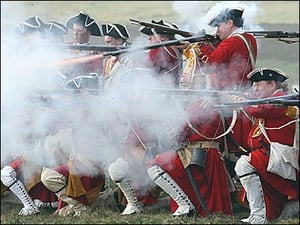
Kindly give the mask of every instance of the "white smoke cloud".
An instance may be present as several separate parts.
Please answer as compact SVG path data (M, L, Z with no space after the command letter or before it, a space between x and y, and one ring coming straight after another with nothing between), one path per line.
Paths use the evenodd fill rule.
M42 40L22 40L9 31L1 41L6 44L2 47L1 88L1 166L5 165L18 156L23 156L27 161L40 166L53 166L62 158L77 158L83 153L87 156L105 168L119 156L123 154L125 140L131 131L128 122L140 121L146 124L144 128L147 137L145 141L147 145L167 128L160 126L168 121L167 127L172 125L175 132L181 130L184 123L183 118L185 113L178 104L159 93L144 90L148 88L161 87L162 83L148 76L146 72L133 71L127 74L127 79L122 80L117 86L110 90L96 95L85 92L75 94L70 90L66 90L61 86L63 81L57 72L61 70L52 64L63 59L70 57L69 53L52 48ZM49 143L48 137L54 137L57 132L70 128L74 131L63 138L68 139L68 144ZM161 138L162 150L166 150L165 146L170 146L174 139L165 139ZM27 168L27 173L37 168L33 167ZM57 136L56 142L63 142ZM44 142L47 141L46 149Z
M173 6L174 11L178 14L180 27L185 30L197 33L204 29L209 35L215 32L215 28L213 28L208 25L209 21L219 14L223 9L228 8L240 7L244 9L243 17L244 19L244 28L247 30L261 30L256 20L259 9L254 1L245 2L241 1L180 1L174 1Z
M151 90L151 88L162 87L161 83L147 76L140 77L140 71L133 71L114 88L109 91L94 95L83 92L75 94L70 90L63 90L61 86L62 80L57 73L57 68L51 66L52 63L71 56L63 52L47 47L36 47L30 42L24 43L13 35L11 31L12 26L1 27L1 46L1 97L1 166L16 156L25 154L38 164L48 163L52 165L56 162L55 157L67 154L71 158L83 153L100 163L106 168L110 163L123 153L124 147L124 141L127 137L128 133L132 131L128 123L135 125L134 121L139 121L147 136L146 145L160 137L161 151L172 145L185 124L186 113L184 109L186 105L185 98L181 99L177 96L173 97ZM185 2L175 1L173 7L180 17L181 28L196 33L203 29L209 33L214 31L207 24L209 20L225 7L238 6L245 8L245 20L251 24L255 24L255 19L251 20L256 11L255 3L225 2L218 2L214 4L210 2ZM43 140L48 135L54 135L63 128L73 128L73 133L68 135L69 145L63 149L54 151L55 155L48 154L44 148L37 148L36 139ZM148 37L141 36L134 40L133 47L144 45ZM1 24L11 25L12 12L10 16L6 13L6 17L1 17ZM20 4L21 16L25 11ZM7 10L12 8L5 6ZM55 92L58 88L61 92ZM139 61L138 57L133 59Z

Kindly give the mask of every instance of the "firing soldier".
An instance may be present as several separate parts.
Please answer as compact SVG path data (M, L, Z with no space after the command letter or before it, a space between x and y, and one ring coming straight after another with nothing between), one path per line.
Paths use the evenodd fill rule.
M243 16L244 9L240 8L226 8L218 15L209 22L209 25L213 27L217 27L216 36L220 41L213 45L212 43L199 43L200 46L191 45L190 48L196 48L199 60L203 63L203 68L206 73L209 73L210 81L210 89L217 90L234 90L243 91L248 89L250 84L247 78L247 74L254 69L257 56L257 45L256 40L252 34L246 33L242 30L244 22Z
M236 162L235 170L243 187L243 195L241 196L243 201L247 200L249 202L250 214L248 218L241 221L252 224L264 224L277 218L295 215L299 212L299 159L298 150L295 145L296 137L295 128L296 124L296 120L299 116L299 108L294 106L282 107L270 104L259 104L242 107L253 120L253 125L248 135L248 142L251 150L249 155L242 155ZM263 98L285 96L288 90L285 82L289 77L279 69L265 68L257 68L250 72L247 77L252 83L253 97L258 100ZM247 101L247 99L235 96L230 98L236 102L240 102ZM273 153L276 156L272 157Z
M131 59L124 54L116 56L110 55L104 58L103 63L103 72L102 77L103 81L102 88L106 89L111 87L117 82L119 82L120 77L122 77L128 70L133 69L133 63ZM110 23L102 23L101 26L104 37L105 44L108 46L117 47L115 48L122 47L129 47L130 43L128 42L130 35L126 26L122 24Z
M198 97L185 108L186 114L186 121L175 141L174 148L160 154L147 162L147 170L150 177L155 183L171 197L170 208L173 216L191 216L195 214L202 217L207 216L211 213L223 213L227 215L232 215L232 207L230 193L232 185L228 176L222 155L223 131L224 133L221 117L218 112L213 109L216 103L213 98L204 98Z
M168 87L178 87L180 78L182 71L183 62L182 57L182 51L174 46L164 46L148 50L148 55L146 59L146 67L151 69L153 72L155 77L160 80L164 82ZM161 29L157 29L143 26L138 30L148 36L149 43L154 44L174 40L176 41L175 34ZM151 20L152 23L164 26L168 28L179 29L177 25L173 23L169 23L165 21L161 20L157 21Z
M161 190L158 186L149 179L145 165L145 163L149 158L153 158L155 154L147 154L151 151L148 149L153 149L158 148L155 151L159 152L158 142L161 137L153 137L148 133L151 125L155 127L151 130L156 129L160 130L162 124L156 125L154 120L152 124L142 118L136 121L136 119L130 120L130 131L127 139L123 146L124 151L119 158L109 165L108 171L111 178L117 185L120 188L118 194L118 202L125 207L124 208L120 207L122 211L121 215L126 215L140 213L144 210L144 206L149 206L157 203ZM180 50L172 46L149 49L146 55L145 64L141 63L147 70L143 73L147 73L153 78L158 81L163 81L163 86L176 87L178 80L178 75L182 66L181 55ZM153 30L146 27L141 27L140 31L149 36L150 45L175 39L174 33L170 33L160 30ZM162 20L158 22L152 21L153 23L173 28L178 28L176 25L167 23Z
M247 75L255 66L257 55L257 45L256 40L253 35L243 31L244 20L243 16L244 8L227 8L223 10L209 22L209 25L217 28L215 36L220 41L215 43L207 42L191 44L185 51L186 57L192 59L196 57L202 70L208 75L207 84L208 89L220 91L241 91L241 95L249 89L250 85ZM231 176L235 179L238 185L238 180L235 175L234 166L237 159L240 155L247 154L247 142L246 137L251 127L251 121L244 113L240 113L236 117L232 114L224 114L225 131L232 125L232 131L226 135L224 148L226 148L224 154L226 158L226 163ZM239 190L239 186L236 187L237 191L232 194L235 200ZM187 76L183 74L183 83ZM190 68L185 68L185 71L190 71ZM190 66L194 64L186 64ZM248 205L241 204L246 207Z

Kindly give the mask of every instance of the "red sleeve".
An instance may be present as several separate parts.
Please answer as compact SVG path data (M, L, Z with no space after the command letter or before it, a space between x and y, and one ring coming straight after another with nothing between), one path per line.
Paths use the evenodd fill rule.
M260 104L256 105L253 105L245 107L245 111L250 115L257 118L280 118L286 114L286 108L284 107L280 107L270 104ZM270 97L284 96L286 93L282 91L280 91Z
M248 81L247 74L253 69L251 63L249 56L249 52L243 40L235 36L233 36L220 42L220 43L214 51L211 51L211 49L207 49L207 46L202 46L201 48L202 54L205 54L209 57L207 61L205 66L206 72L215 74L211 76L211 82L213 87L220 89L233 86L237 86L241 83L245 83ZM256 41L254 37L249 37L250 42L253 47L254 56L255 60L257 55L257 50Z

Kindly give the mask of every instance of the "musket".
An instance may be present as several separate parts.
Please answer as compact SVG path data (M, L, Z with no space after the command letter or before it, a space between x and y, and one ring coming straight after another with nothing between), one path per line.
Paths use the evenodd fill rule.
M203 34L201 35L197 35L190 37L179 39L161 42L159 43L151 44L144 46L132 48L118 50L116 51L107 52L103 52L103 57L111 55L116 56L125 53L139 51L144 50L148 50L156 48L178 45L183 44L181 43L185 41L194 42L209 41L213 41L215 38L211 35L207 34Z
M245 31L246 33L250 33L254 35L257 38L271 38L275 39L276 38L280 41L281 41L285 42L289 44L294 43L300 41L281 39L284 38L299 38L299 32L294 32L274 31ZM172 28L158 24L151 23L142 21L135 19L131 19L130 17L129 21L133 24L135 24L140 25L158 30L164 31L171 34L178 34L184 37L190 37L195 35L195 34L191 32L178 29ZM220 41L220 39L219 38L215 38L211 40L212 43L216 43Z
M116 51L122 49L127 49L128 47L123 46L113 47L115 46L97 45L85 45L67 44L46 44L44 45L37 45L37 47L49 47L54 48L59 50L62 49L68 49L82 51L92 51L99 52Z
M209 210L206 203L199 190L195 180L193 176L189 166L185 168L186 172L191 183L194 191L197 197L199 202L201 205L203 209L206 213L207 215L210 214Z
M288 95L280 96L264 98L252 100L250 100L238 102L225 103L218 105L215 106L215 108L237 107L241 107L246 106L264 104L272 104L284 106L299 106L299 94L290 94Z
M78 63L85 63L96 60L99 60L105 57L112 56L117 56L126 53L152 49L162 47L174 45L180 45L182 41L197 42L210 40L215 37L208 35L198 35L196 36L168 41L152 44L151 44L144 46L132 48L132 47L127 48L114 51L110 51L100 52L99 53L87 56L69 58L43 65L34 70L41 69L47 69L55 67L62 67L71 66ZM32 67L28 68L29 69Z
M142 90L148 91L161 92L166 93L181 94L179 93L188 94L195 94L200 96L210 94L228 94L235 95L244 96L244 94L243 92L235 91L224 91L214 90L210 90L202 89L204 90L190 89L170 88L146 88Z
M190 37L195 35L195 34L190 32L177 29L173 28L172 28L158 24L151 23L142 21L135 19L131 19L130 17L129 21L133 24L144 26L150 28L155 28L153 29L158 30L165 31L167 33L176 35L174 34L176 34L180 35L184 37Z
M198 34L187 31L182 30L169 27L158 24L151 23L138 20L129 18L129 20L132 24L141 25L146 27L155 29L156 30L163 31L170 34L176 34L180 35L184 37L190 37L195 36L201 34L205 35L205 31L204 29L199 32ZM206 34L208 38L208 36L210 36L209 40L206 40L214 44L216 44L220 42L220 38L218 36L216 37L212 35Z
M213 37L209 35L199 35L197 36L196 36L174 40L157 43L139 47L131 48L126 48L114 51L99 52L99 53L87 56L69 58L60 60L61 61L52 62L36 68L33 70L43 69L47 69L55 67L63 67L70 66L74 65L78 63L85 63L90 62L96 60L100 60L104 58L104 57L113 56L117 56L121 54L137 51L146 50L162 47L167 46L176 45L180 45L181 41L185 41L194 42L210 40ZM31 65L28 69L28 70L32 69Z
M285 42L289 44L297 42L299 42L299 40L290 40L282 39L283 38L297 38L299 39L299 32L293 32L275 31L245 31L246 33L250 33L254 35L257 38L270 38L277 39L280 41L281 41Z

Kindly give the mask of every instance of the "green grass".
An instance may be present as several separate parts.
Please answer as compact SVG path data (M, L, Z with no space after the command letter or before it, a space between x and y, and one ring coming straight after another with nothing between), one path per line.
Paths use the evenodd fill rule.
M39 215L36 215L28 217L18 215L18 211L23 207L19 204L13 203L1 203L1 224L74 224L240 224L240 219L248 217L248 209L239 207L235 207L235 212L233 216L218 214L211 215L202 218L197 216L191 217L172 217L171 213L167 207L147 211L141 214L131 215L122 215L113 207L104 207L100 204L102 200L98 200L93 206L91 213L74 218L70 216L62 217L54 215L54 209L46 208L42 208ZM278 219L271 222L271 224L299 224L299 218L295 216L287 219Z

